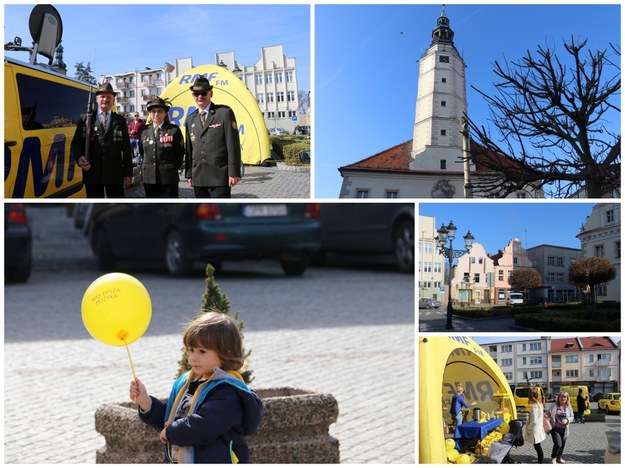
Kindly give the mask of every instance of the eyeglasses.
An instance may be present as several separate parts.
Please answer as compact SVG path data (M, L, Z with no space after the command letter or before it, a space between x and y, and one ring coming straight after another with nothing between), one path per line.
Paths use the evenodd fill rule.
M194 97L203 96L203 97L207 95L207 92L205 91L203 92L194 92L192 93Z

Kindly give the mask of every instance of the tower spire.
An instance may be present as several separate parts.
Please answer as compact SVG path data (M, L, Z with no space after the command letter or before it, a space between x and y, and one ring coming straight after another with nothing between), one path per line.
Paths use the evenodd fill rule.
M454 34L449 25L449 19L446 17L445 6L443 3L441 14L437 22L437 27L433 30L432 35L432 42L430 46L441 43L453 45L453 38Z

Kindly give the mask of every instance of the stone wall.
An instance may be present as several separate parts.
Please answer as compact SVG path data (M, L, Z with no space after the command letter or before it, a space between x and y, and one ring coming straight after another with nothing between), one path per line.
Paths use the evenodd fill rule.
M247 437L251 463L340 463L339 441L329 435L329 426L337 421L338 415L338 401L331 395L290 388L276 388L256 391L263 401L264 412L263 421L255 434ZM158 438L158 432L145 424L138 417L136 404L129 402L102 405L96 412L96 430L105 437L106 445L97 451L96 463L162 463L164 459L163 447Z

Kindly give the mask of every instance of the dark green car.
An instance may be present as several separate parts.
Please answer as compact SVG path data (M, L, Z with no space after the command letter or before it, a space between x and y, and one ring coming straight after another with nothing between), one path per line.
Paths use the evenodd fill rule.
M320 249L319 205L315 203L122 203L100 206L91 223L89 231L92 248L98 259L100 270L113 270L118 260L153 261L164 261L171 276L183 276L189 274L196 263L219 262L223 260L240 260L274 258L279 260L285 273L289 275L301 275L306 269L312 255Z

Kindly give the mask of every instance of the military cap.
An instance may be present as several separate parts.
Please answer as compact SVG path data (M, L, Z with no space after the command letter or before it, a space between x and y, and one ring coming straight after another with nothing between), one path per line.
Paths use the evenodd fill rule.
M106 82L108 83L104 83L100 84L95 93L96 95L104 93L107 93L115 95L117 94L113 89L110 83Z
M213 86L212 86L207 78L202 77L198 77L190 88L191 91L197 92L208 91L212 90Z
M159 107L164 109L167 113L169 111L170 107L169 103L161 98L157 96L156 98L149 102L148 103L146 107L148 111L155 107Z

